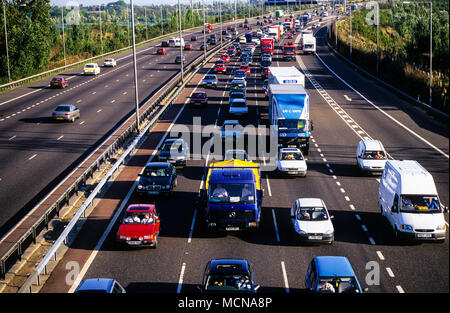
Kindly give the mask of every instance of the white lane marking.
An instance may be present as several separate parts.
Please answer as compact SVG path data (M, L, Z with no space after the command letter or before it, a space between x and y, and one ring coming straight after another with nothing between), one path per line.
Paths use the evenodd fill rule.
M366 226L365 225L361 225L362 228L364 232L367 232L368 230Z
M197 212L197 209L195 209L193 218L191 226L189 235L188 239L188 243L191 243L192 236L194 228Z
M57 142L58 141L64 137L64 135L61 135L61 136L57 138Z
M340 188L340 192L343 193L345 193L345 190L342 188Z
M344 97L346 100L351 102L353 100L350 98L346 95L344 95Z
M92 95L96 94L96 91L95 91L91 93L94 94Z
M385 259L382 253L380 252L382 251L376 251L377 254L380 260L385 260Z
M395 278L395 276L392 270L390 269L392 268L386 267L386 271L387 271L389 276L393 278L394 276Z
M83 100L80 99L75 102L78 103L79 103Z
M35 154L31 156L28 160L30 160L34 159L37 155L38 154Z
M339 186L341 186L341 183L338 181L335 183Z
M373 238L371 237L368 238L370 242L372 245L376 245L376 244Z
M360 221L361 219L359 215L360 214L355 214L356 219Z
M81 125L85 123L85 121L81 121L79 124Z
M337 179L337 176L333 175L333 177L332 175L333 179Z
M354 211L355 209L354 205L351 204L349 205L350 209Z
M97 109L97 113L101 112L102 110L103 109L99 109L98 111Z
M364 96L358 91L350 85L332 70L331 69L320 57L316 52L315 54L316 56L323 65L341 81L360 96L365 100L371 105L374 107L395 123L403 128L407 131L412 134L418 138L423 142L447 158L450 156L427 140L404 125L380 108L371 101Z
M350 202L350 198L347 196L345 196L345 200L348 202Z
M272 195L269 181L268 174L266 174L266 178L268 189L269 196L271 197Z
M112 100L111 103L114 103L115 101L116 100Z
M177 289L177 293L180 293L181 291L182 286L183 282L185 269L186 265L186 263L183 263L182 266L180 275Z
M274 209L272 209L273 223L274 221L275 230L276 234L277 242L280 242L280 240L277 224L275 213Z
M397 285L396 288L397 289L399 293L405 293L403 289L400 285Z
M10 141L17 137L16 135L13 136L8 139Z
M285 265L284 261L281 261L281 265L283 276L284 283L285 285L286 293L289 293L290 291L289 284L286 271L285 266Z

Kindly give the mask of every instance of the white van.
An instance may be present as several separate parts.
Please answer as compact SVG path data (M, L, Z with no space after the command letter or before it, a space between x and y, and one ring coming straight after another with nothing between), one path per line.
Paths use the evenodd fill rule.
M180 44L183 48L185 45L184 38L175 37L171 37L170 39L169 37L169 45L171 46L180 47Z
M426 240L445 241L446 235L446 226L443 212L447 212L448 208L440 204L436 187L432 175L416 161L411 161L387 160L385 166L379 187L378 203L380 207L382 215L387 218L392 227L397 238L402 238L414 240Z
M379 140L361 140L358 144L356 152L356 159L358 168L365 173L369 173L381 175L384 169L387 158L386 159L387 154L382 144Z

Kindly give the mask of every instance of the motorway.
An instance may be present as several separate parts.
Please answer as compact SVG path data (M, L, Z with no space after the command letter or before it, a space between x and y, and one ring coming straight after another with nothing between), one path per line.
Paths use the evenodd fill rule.
M423 112L412 108L402 100L362 76L328 51L325 42L325 28L316 33L318 40L317 55L297 56L297 61L287 62L281 60L281 50L277 48L272 66L297 66L307 74L306 87L310 96L311 116L315 126L309 155L307 156L308 174L306 178L284 178L268 173L263 174L264 199L260 228L254 232L230 234L215 234L204 230L196 201L207 156L200 160L189 160L186 167L178 169L178 185L172 198L155 200L162 221L158 249L122 250L115 245L115 237L118 227L116 219L128 204L149 201L136 197L132 191L139 171L156 150L170 127L187 126L193 134L193 118L200 116L203 125L221 125L228 116L227 85L232 79L231 72L218 75L220 83L217 89L205 89L210 100L207 108L201 109L184 106L189 96L196 89L204 89L196 85L212 65L214 58L194 79L176 101L174 111L149 134L148 140L122 172L95 209L79 236L51 275L41 292L72 292L81 278L112 277L118 280L128 292L169 293L183 293L194 292L200 283L206 263L213 258L244 258L253 262L257 284L261 285L260 292L305 292L304 278L308 264L315 255L342 255L348 257L363 287L371 293L433 293L448 292L449 263L448 226L446 243L405 244L396 242L387 223L381 216L377 204L379 178L361 176L355 165L355 152L358 141L366 137L381 140L392 158L417 160L433 175L442 202L448 206L448 127L435 122ZM289 209L298 197L321 197L334 217L335 241L332 245L300 245L295 241L289 218ZM247 99L249 106L249 118L243 121L244 125L267 125L267 102L263 96L257 50L247 88ZM380 267L380 284L369 285L365 279L371 269L365 267L374 260ZM82 273L73 282L72 261L77 263ZM239 64L238 59L233 57L229 67L236 68ZM283 46L284 38L277 46Z
M48 88L51 77L4 93L0 95L0 201L4 209L0 211L0 238L26 214L100 143L135 110L134 94L134 78L132 56L130 51L113 56L117 61L117 68L101 68L101 73L96 76L83 76L81 67L58 74L68 79L69 88L58 90ZM166 48L167 55L156 55L156 49L162 42L158 41L137 48L137 70L140 106L180 71L180 65L174 63L175 56L180 54L179 47ZM74 123L56 123L51 120L51 113L58 104L73 104L80 108L81 118ZM193 51L182 51L186 58L186 65L203 53L199 46L203 43L203 33L197 31L198 41L191 42L192 31L184 35L185 42L193 43ZM213 32L219 35L220 27L216 27ZM102 66L103 61L97 63Z

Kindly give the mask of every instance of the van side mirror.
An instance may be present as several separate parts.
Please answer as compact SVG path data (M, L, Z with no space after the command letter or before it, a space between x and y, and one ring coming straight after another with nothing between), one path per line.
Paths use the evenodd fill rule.
M313 121L309 122L311 123L311 131L315 130L314 129L314 125Z
M443 206L443 211L444 213L448 213L448 207L447 206Z

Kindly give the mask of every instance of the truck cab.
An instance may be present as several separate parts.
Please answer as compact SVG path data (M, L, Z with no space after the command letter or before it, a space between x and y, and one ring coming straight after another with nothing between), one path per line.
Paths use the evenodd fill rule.
M251 162L233 159L225 161L213 163L207 168L206 181L204 188L201 192L201 200L204 207L205 221L208 228L213 229L229 231L237 231L255 228L259 227L263 193L261 186L261 180L259 164Z

